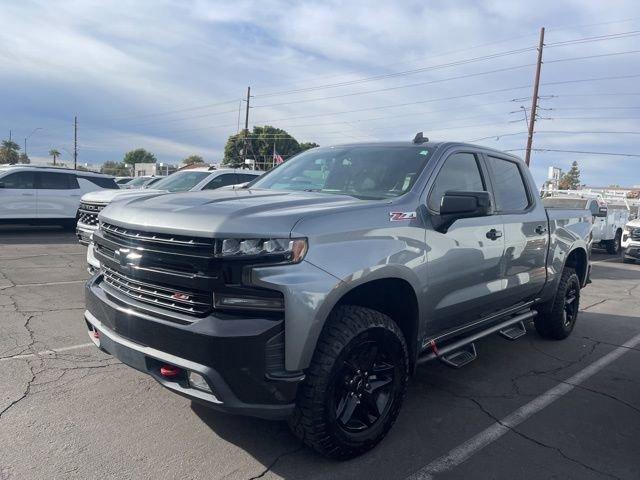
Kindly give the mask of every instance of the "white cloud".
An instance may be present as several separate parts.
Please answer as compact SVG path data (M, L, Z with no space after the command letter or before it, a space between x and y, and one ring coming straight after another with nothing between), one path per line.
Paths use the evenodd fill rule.
M114 2L70 1L13 4L0 10L0 63L0 87L7 97L0 120L0 129L13 129L18 139L39 125L46 129L33 139L33 155L45 156L51 145L70 145L69 119L78 112L80 127L81 151L90 162L118 158L128 149L143 146L173 161L193 152L219 158L227 135L237 130L237 103L153 117L154 113L205 105L243 97L248 83L253 91L251 121L272 122L303 140L326 144L361 140L410 139L418 130L435 139L465 140L498 135L500 139L480 142L503 149L523 148L525 135L500 136L526 130L519 105L528 107L535 51L478 62L334 88L269 97L264 94L425 67L535 45L540 25L548 27L542 83L582 78L637 73L638 54L560 63L551 60L637 49L637 37L552 48L551 43L576 38L637 30L638 18L638 8L633 1L599 2L541 0L535 3L503 0L453 2L305 1L209 1L179 2L165 1ZM598 110L602 106L639 106L640 97L594 96L602 93L637 92L637 79L543 86L541 106L541 118L538 130L640 130L639 120L557 120L561 117L639 117L640 111ZM563 149L635 152L638 138L630 135L553 135L538 135L536 145ZM541 153L534 155L536 176L554 162L566 167L575 158L584 163L583 179L600 182L605 164L612 183L625 183L627 160L611 157L604 162L568 155ZM327 97L412 84L520 65L527 68L342 98ZM446 100L436 99L527 85L524 89ZM263 105L314 99L310 102L258 108ZM563 94L594 94L590 97L564 97ZM594 110L562 110L573 107L590 107Z

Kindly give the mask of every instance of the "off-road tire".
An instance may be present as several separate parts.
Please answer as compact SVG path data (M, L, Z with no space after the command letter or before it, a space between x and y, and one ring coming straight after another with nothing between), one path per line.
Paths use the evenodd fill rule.
M397 418L407 387L409 372L409 356L404 336L395 322L389 317L377 311L365 307L347 305L336 308L329 318L320 337L305 379L298 392L296 408L289 421L289 425L294 434L307 445L327 457L343 460L355 457L371 449L383 439ZM392 348L398 361L394 362L394 378L388 399L390 403L385 408L386 414L381 416L366 431L354 433L346 432L341 425L332 407L337 389L335 386L350 351L363 342L372 342L371 338L381 338L393 344Z
M621 232L618 230L616 234L614 239L607 242L606 245L606 252L612 255L616 255L620 253L621 247Z
M542 305L538 310L538 315L535 317L534 322L536 329L540 335L546 338L560 340L567 338L571 333L575 325L579 311L580 289L580 281L574 269L566 267L563 271L554 299ZM571 308L576 310L572 318L568 320L567 307L568 296L573 291L575 296Z

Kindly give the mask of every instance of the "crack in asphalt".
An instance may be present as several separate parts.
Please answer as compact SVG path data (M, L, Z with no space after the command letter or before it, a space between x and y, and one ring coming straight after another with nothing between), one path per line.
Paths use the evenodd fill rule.
M264 477L267 473L271 471L276 464L284 457L294 454L304 449L303 445L292 450L286 451L277 456L259 475L251 477L247 480L256 480Z
M563 458L568 461L600 475L619 480L622 478L606 472L598 469L569 455L559 447L549 444L524 433L516 428L512 427L501 420L488 410L476 399L470 396L460 394L452 392L437 386L434 388L439 389L455 398L460 398L469 401L479 408L478 409L495 422L522 438L539 446L556 452Z

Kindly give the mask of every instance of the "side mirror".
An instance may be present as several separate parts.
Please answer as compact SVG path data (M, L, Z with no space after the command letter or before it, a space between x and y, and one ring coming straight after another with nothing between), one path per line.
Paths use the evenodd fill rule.
M457 219L488 216L493 214L490 195L485 191L447 191L442 198L436 229L443 232L451 226Z

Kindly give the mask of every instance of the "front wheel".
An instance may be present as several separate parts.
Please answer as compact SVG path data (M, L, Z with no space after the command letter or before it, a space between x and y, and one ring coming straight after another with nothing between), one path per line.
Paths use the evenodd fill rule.
M541 336L548 338L560 340L568 337L574 328L578 315L579 310L580 292L580 281L575 271L571 268L565 268L562 274L555 297L554 299L542 305L534 321L536 329Z
M304 383L300 387L296 409L289 423L293 432L306 444L326 456L339 459L352 458L371 449L384 438L397 418L407 387L409 367L408 352L403 334L391 318L375 310L357 306L340 306L332 313L319 341Z
M613 240L608 241L606 245L606 249L608 253L614 255L619 254L621 246L621 232L617 231L615 236Z

